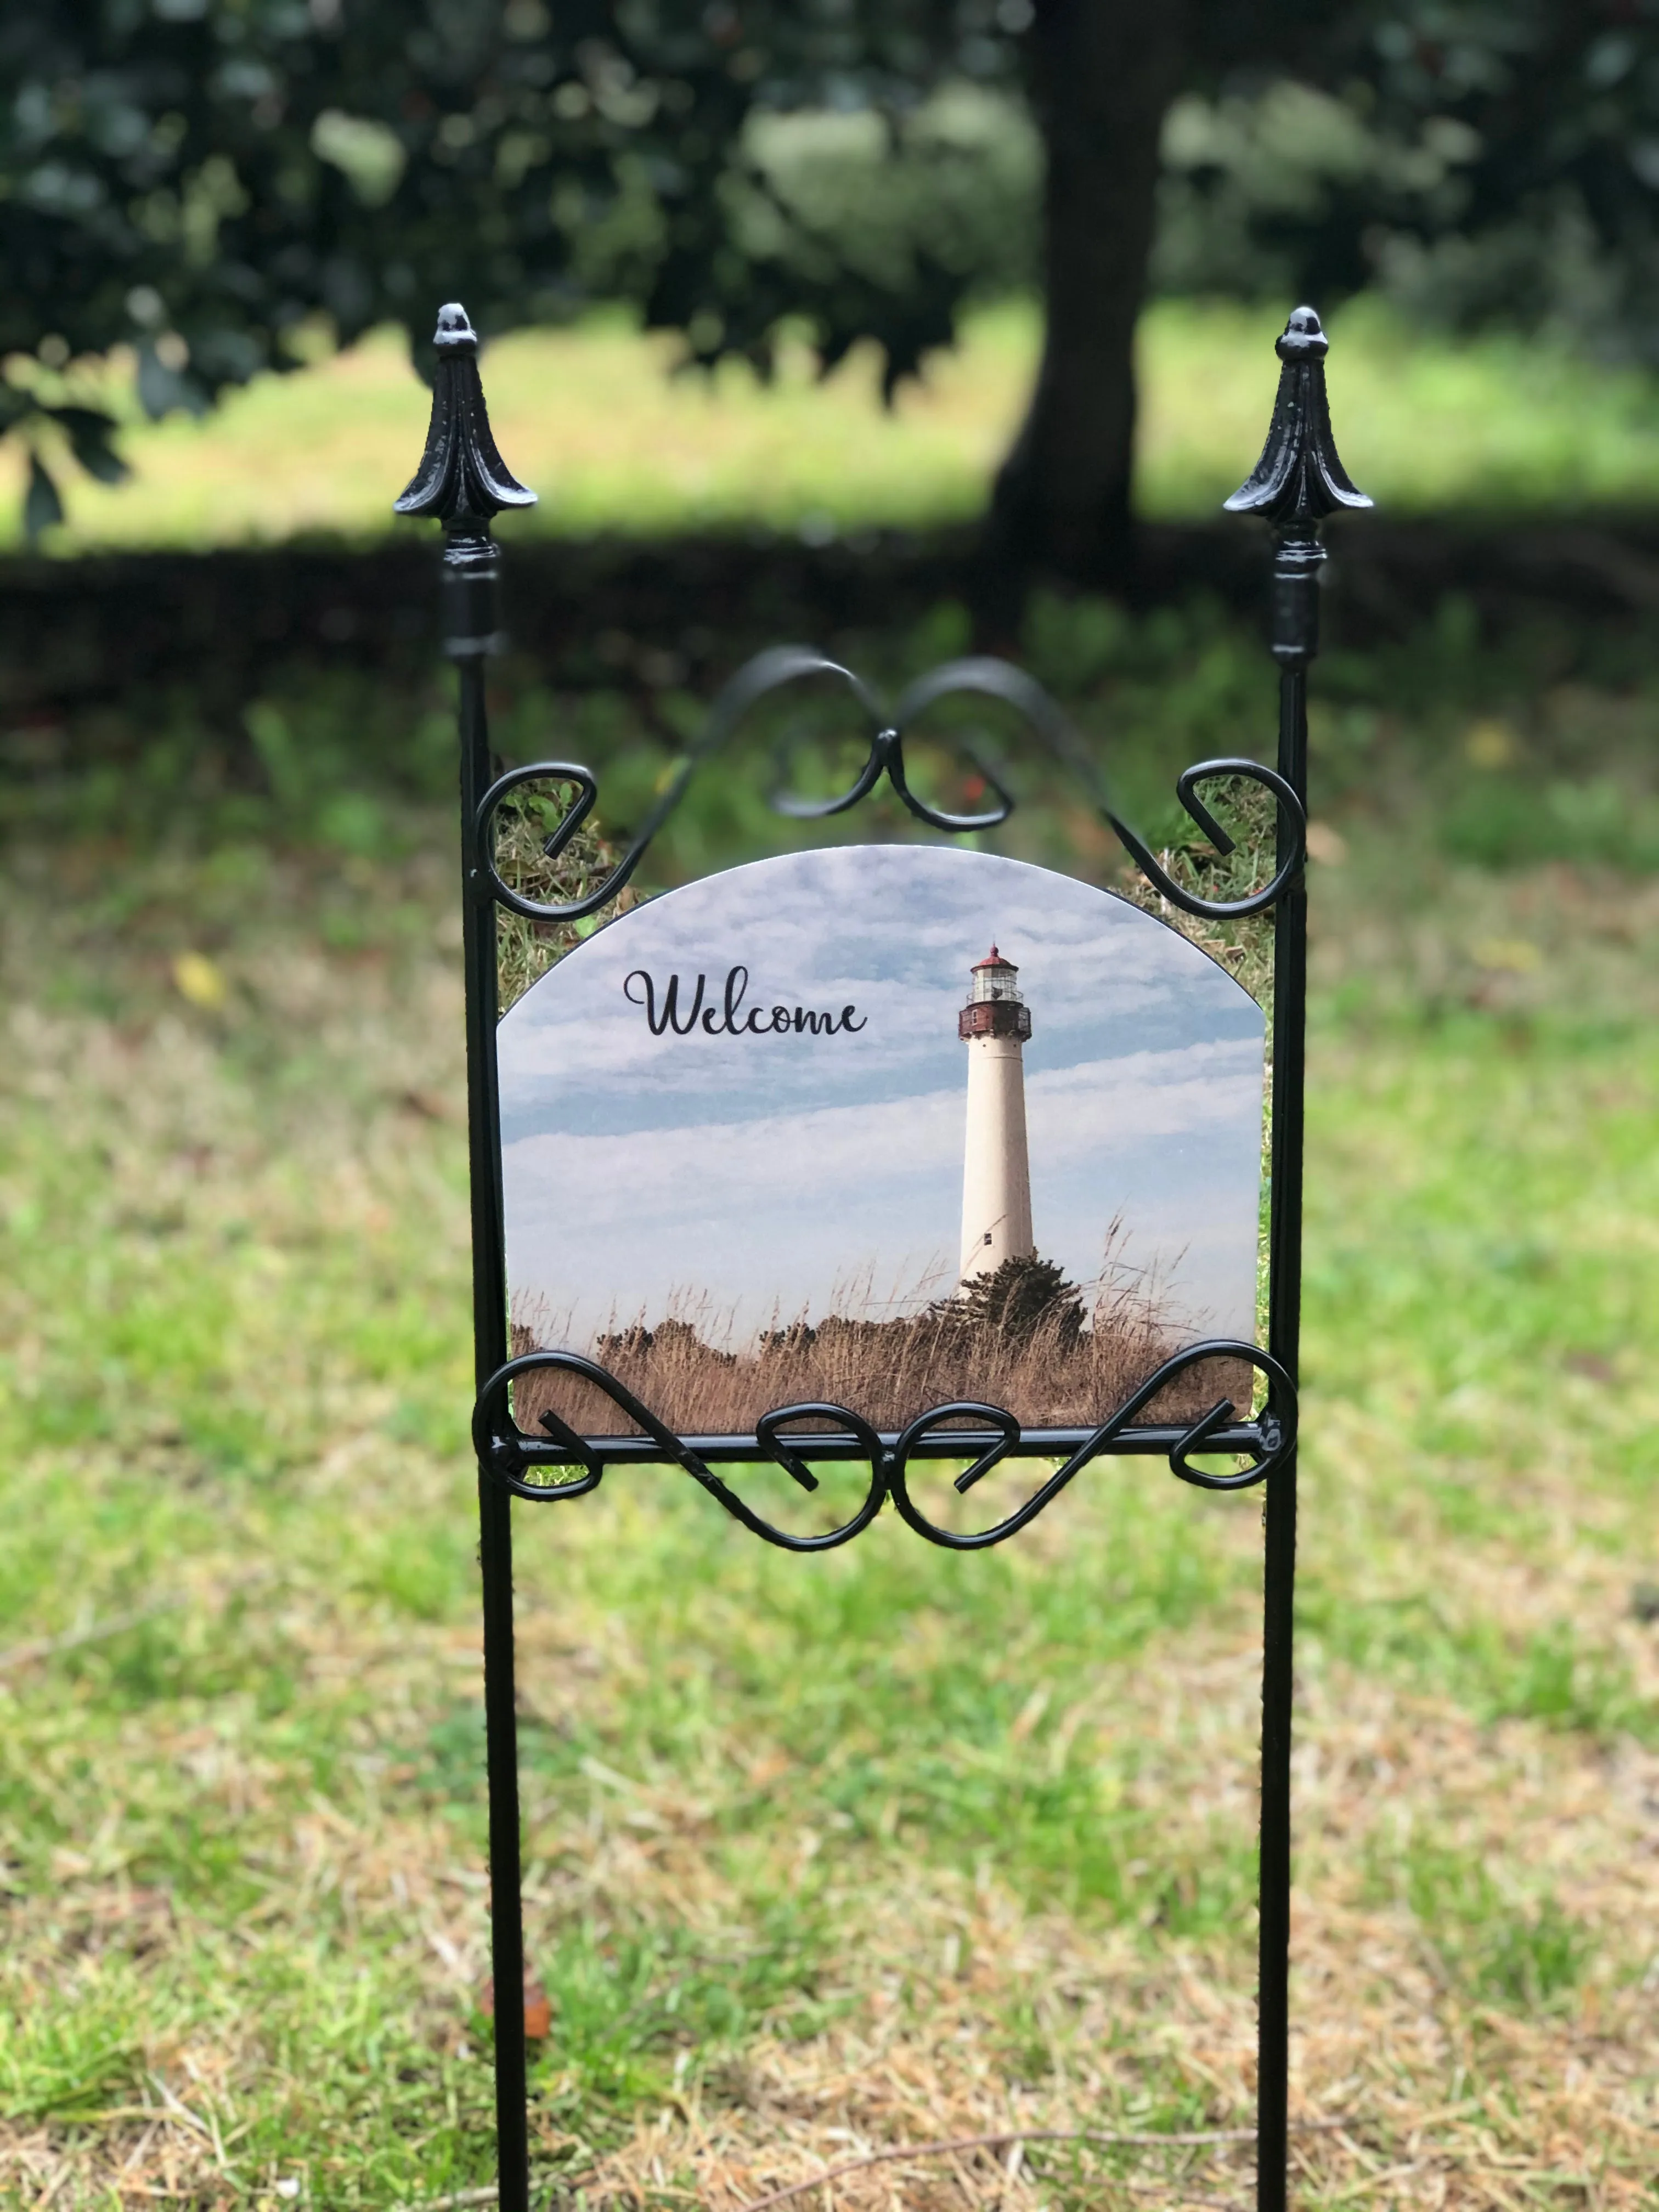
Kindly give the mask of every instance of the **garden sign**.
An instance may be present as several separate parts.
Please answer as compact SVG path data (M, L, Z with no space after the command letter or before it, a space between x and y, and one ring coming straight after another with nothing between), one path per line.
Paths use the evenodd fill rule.
M1189 767L1177 793L1218 856L1235 843L1204 796L1254 784L1277 816L1271 878L1233 898L1206 898L1176 878L1117 813L1095 757L1043 688L1005 660L969 657L936 667L887 704L854 672L804 647L762 653L730 680L623 853L600 852L592 884L568 866L599 793L588 767L556 760L492 774L483 672L498 642L496 514L532 503L494 446L468 317L441 309L431 427L419 470L397 509L442 522L445 651L458 662L479 1485L495 1989L516 1992L524 1980L512 1577L513 1501L572 1504L617 1468L673 1468L762 1541L799 1554L851 1541L889 1505L918 1538L958 1551L1005 1542L1106 1461L1158 1456L1188 1485L1265 1491L1257 2187L1261 2212L1285 2205L1291 1709L1305 978L1306 675L1316 648L1321 520L1368 503L1343 471L1330 433L1319 319L1299 308L1279 341L1279 387L1261 460L1228 507L1273 525L1271 646L1280 671L1277 766L1232 757ZM642 900L635 873L692 781L763 720L805 707L863 762L839 793L774 797L790 847ZM1045 776L1070 784L1169 908L1214 924L1273 912L1272 1022L1221 960L1130 898L994 848L1025 785ZM526 2039L520 2006L501 2002L495 2021L501 2212L529 2212ZM963 766L971 812L925 796L916 763L978 714L1018 733L996 761L978 740ZM917 830L874 843L843 842L837 824L884 785ZM568 947L502 1008L502 951L518 941ZM1260 1299L1264 1094L1268 1166L1265 1299Z

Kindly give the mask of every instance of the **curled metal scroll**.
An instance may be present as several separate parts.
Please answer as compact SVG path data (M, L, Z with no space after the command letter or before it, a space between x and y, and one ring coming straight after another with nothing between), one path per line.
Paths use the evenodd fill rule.
M542 847L547 860L556 860L571 841L596 804L599 787L592 770L579 763L548 762L518 767L505 773L490 786L479 806L477 817L478 846L492 898L498 903L529 921L570 922L590 916L622 891L643 855L648 839L639 841L596 892L585 898L560 903L547 903L529 899L507 884L499 872L494 855L493 823L499 807L514 791L528 784L555 781L575 785L576 794Z
M952 662L908 688L894 707L890 720L868 688L852 672L838 669L876 725L865 763L846 793L827 801L802 801L775 792L770 800L775 811L793 819L823 819L847 811L872 792L883 776L910 813L927 825L953 834L965 834L997 828L1011 816L1016 802L991 769L966 746L956 747L959 757L994 793L996 805L981 813L955 814L931 806L911 789L904 757L904 737L915 716L937 696L984 690L973 681L954 681L954 672L970 664ZM781 668L765 686L770 690L801 674L823 673L834 665L809 653L800 655L806 665ZM763 655L749 667L757 669L773 656ZM794 656L799 649L784 648L785 655Z
M1284 855L1268 884L1237 900L1206 900L1176 883L1113 805L1106 783L1088 748L1057 701L1028 673L998 658L975 656L947 662L914 682L902 695L894 718L902 726L940 697L970 693L996 699L1015 711L1054 761L1075 778L1136 866L1164 898L1184 912L1209 920L1242 919L1267 910L1297 879L1305 860L1305 812L1293 788L1278 772L1247 757L1225 757L1197 763L1185 770L1176 782L1177 795L1186 812L1224 857L1237 843L1197 795L1200 786L1228 775L1254 782L1271 792L1280 807L1280 847Z
M1170 1472L1190 1485L1217 1491L1239 1490L1258 1485L1287 1456L1296 1442L1295 1389L1282 1365L1260 1347L1227 1340L1212 1340L1185 1348L1164 1363L1082 1443L1023 1506L984 1530L963 1533L945 1528L930 1519L912 1499L908 1485L908 1465L918 1442L945 1423L972 1411L1012 1425L1013 1436L956 1478L955 1487L964 1492L1006 1456L1020 1433L1012 1416L986 1407L945 1407L924 1414L905 1429L890 1455L886 1482L897 1511L915 1533L947 1549L985 1549L1015 1535L1048 1506L1086 1465L1122 1439L1139 1414L1164 1389L1199 1362L1220 1358L1244 1361L1267 1376L1270 1387L1269 1409L1256 1425L1257 1450L1250 1466L1229 1475L1211 1474L1191 1465L1192 1459L1236 1413L1232 1401L1224 1398L1193 1424L1169 1450Z
M538 1418L547 1437L534 1437L520 1428L511 1412L509 1395L513 1382L537 1371L565 1372L597 1389L658 1448L661 1459L681 1467L740 1524L766 1542L795 1553L823 1552L850 1540L873 1520L885 1497L884 1454L881 1438L860 1416L842 1407L817 1404L785 1407L763 1416L755 1431L757 1443L803 1489L816 1490L818 1481L780 1431L784 1425L807 1418L831 1424L851 1437L870 1460L871 1482L866 1496L850 1519L831 1530L804 1535L780 1528L755 1510L714 1474L701 1456L656 1417L628 1388L596 1362L568 1351L537 1351L518 1356L500 1368L480 1392L473 1418L473 1439L480 1462L514 1494L534 1502L558 1501L586 1494L597 1487L606 1468L603 1442L578 1436L558 1415L547 1411ZM561 1485L527 1481L524 1470L536 1466L582 1465L583 1476Z
M1273 795L1280 809L1281 848L1285 854L1268 884L1255 891L1233 900L1207 900L1177 884L1135 833L1100 800L1101 811L1140 871L1168 902L1193 916L1213 920L1241 920L1267 910L1297 882L1305 862L1306 813L1291 785L1274 769L1244 757L1218 758L1189 766L1177 780L1177 793L1187 814L1206 832L1223 857L1236 849L1236 842L1196 794L1201 783L1227 776L1255 783Z
M800 682L826 678L843 687L871 729L866 760L847 790L827 800L802 800L775 791L770 803L779 814L798 820L823 819L848 811L871 794L884 778L913 817L951 836L994 830L1009 818L1017 803L997 769L958 742L956 755L985 783L995 803L978 814L954 814L933 807L912 788L904 757L905 737L926 709L951 696L993 699L1011 709L1051 760L1074 777L1138 868L1167 902L1194 917L1217 921L1239 920L1269 909L1298 878L1305 857L1306 814L1292 787L1274 770L1249 757L1218 758L1194 764L1179 777L1176 791L1187 814L1223 856L1236 849L1235 842L1200 795L1203 786L1229 776L1252 782L1272 793L1279 811L1278 866L1267 884L1238 899L1208 900L1179 884L1116 810L1090 750L1053 696L1024 671L1000 659L970 655L943 664L908 685L889 712L857 673L807 647L783 647L757 654L734 675L716 697L702 735L684 756L623 856L603 883L584 898L551 903L526 897L501 878L494 856L493 824L498 809L513 792L531 782L561 782L575 787L575 796L543 846L545 856L556 859L597 802L598 782L591 769L579 763L549 762L515 768L495 781L478 804L475 828L490 896L510 911L535 922L571 923L599 912L623 890L701 768L731 739L745 716L763 700Z
M1077 1443L1062 1463L1020 1508L986 1529L963 1533L940 1527L915 1504L907 1483L909 1463L926 1445L931 1456L946 1455L956 1436L977 1455L953 1484L963 1494L1011 1455L1030 1456L1051 1449L1027 1435L1011 1412L980 1401L951 1401L927 1410L889 1439L849 1408L826 1403L792 1404L761 1416L752 1442L760 1455L782 1468L805 1492L816 1491L819 1483L797 1444L869 1462L871 1486L854 1514L832 1530L805 1536L781 1528L757 1512L713 1473L702 1455L658 1419L633 1392L595 1361L569 1351L539 1351L520 1355L496 1370L479 1395L472 1423L480 1462L514 1494L537 1503L573 1498L598 1487L618 1439L583 1437L552 1412L540 1414L541 1437L520 1430L510 1410L512 1383L537 1370L566 1373L597 1388L655 1447L652 1459L680 1466L744 1528L780 1548L799 1553L828 1550L850 1540L871 1523L889 1495L908 1526L931 1542L952 1550L985 1549L1015 1535L1046 1509L1086 1466L1104 1453L1131 1448L1136 1419L1165 1388L1201 1362L1223 1359L1246 1363L1268 1378L1268 1403L1240 1436L1233 1401L1224 1397L1168 1443L1168 1464L1179 1480L1209 1491L1231 1492L1259 1485L1290 1455L1296 1440L1296 1389L1283 1366L1260 1346L1228 1340L1208 1340L1182 1349L1149 1375L1111 1415ZM1231 1474L1212 1474L1192 1464L1205 1451L1242 1444L1251 1450L1251 1464ZM527 1480L532 1467L580 1465L582 1475L559 1484ZM781 1431L805 1420L817 1425L810 1439L791 1439Z

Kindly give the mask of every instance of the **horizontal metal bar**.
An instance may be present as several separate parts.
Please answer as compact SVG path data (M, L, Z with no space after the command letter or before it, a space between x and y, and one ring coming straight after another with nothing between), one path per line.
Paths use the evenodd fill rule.
M911 1444L909 1458L972 1460L1004 1442L1000 1431L965 1428L928 1431ZM1125 1431L1101 1445L1100 1456L1164 1456L1189 1435L1190 1423L1139 1427ZM688 1450L706 1463L777 1463L772 1453L754 1436L690 1436L682 1440ZM676 1464L653 1439L642 1435L584 1437L586 1449L609 1465ZM1017 1443L1006 1448L1006 1457L1064 1459L1087 1443L1097 1432L1093 1428L1024 1430ZM844 1432L789 1433L786 1438L793 1453L806 1460L867 1461L868 1453L858 1438ZM1261 1453L1270 1447L1255 1425L1236 1425L1220 1429L1204 1440L1205 1453ZM526 1466L564 1464L551 1455L556 1448L538 1444L534 1461L523 1455ZM883 1450L890 1453L897 1445L899 1431L881 1434Z

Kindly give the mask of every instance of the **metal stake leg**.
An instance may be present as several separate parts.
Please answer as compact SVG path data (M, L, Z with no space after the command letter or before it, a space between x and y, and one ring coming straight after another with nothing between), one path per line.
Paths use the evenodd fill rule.
M511 1497L482 1466L479 1470L480 1559L483 1594L495 2055L500 2212L528 2212L529 2195L520 1811L516 1731ZM477 806L491 779L482 655L459 663L464 920L477 1384L481 1386L507 1358L495 1031L497 1015L496 920L477 848Z
M1289 1967L1291 1843L1291 1764L1293 1695L1293 1607L1297 1521L1297 1460L1294 1451L1267 1478L1264 1510L1264 1610L1260 1853L1257 2199L1259 2212L1284 2212L1287 2179ZM1299 884L1286 893L1276 910L1268 1350L1296 1378L1299 1334L1306 951L1306 894ZM1279 769L1306 803L1305 664L1283 669Z
M1370 507L1344 471L1332 436L1323 368L1328 343L1317 315L1305 307L1293 313L1275 349L1283 367L1267 439L1255 471L1226 504L1231 511L1264 515L1279 533L1272 580L1271 649L1281 669L1278 769L1305 819L1308 783L1307 671L1318 649L1318 577L1327 554L1318 538L1322 519L1335 511ZM1284 2212L1287 2201L1294 1597L1297 1497L1294 1449L1267 1476L1265 1510L1261 1777L1259 1878L1258 2212ZM1299 874L1288 883L1276 908L1272 1095L1268 1350L1295 1387L1298 1379L1302 1252L1307 931L1306 890ZM1286 816L1280 811L1279 868L1296 858Z
M453 302L440 309L434 343L437 358L431 420L420 468L394 507L402 515L433 517L442 524L444 651L459 665L460 814L476 1382L478 1389L506 1363L508 1349L496 1045L498 991L495 908L482 844L481 804L492 780L485 689L485 659L499 648L498 586L500 555L489 532L494 515L535 501L504 465L491 434L477 364L477 339L463 307ZM510 1495L480 1462L479 1494L499 2189L498 2212L530 2212Z

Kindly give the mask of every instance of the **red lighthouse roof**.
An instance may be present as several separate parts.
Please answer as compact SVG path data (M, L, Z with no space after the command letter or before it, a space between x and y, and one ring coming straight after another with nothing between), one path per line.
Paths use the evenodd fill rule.
M975 963L970 972L976 973L981 969L994 967L1005 968L1017 973L1017 965L1001 955L994 941L988 957Z

